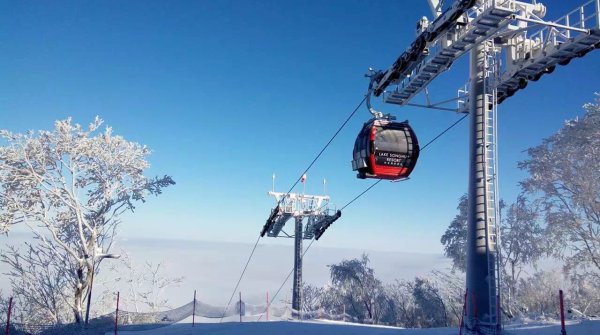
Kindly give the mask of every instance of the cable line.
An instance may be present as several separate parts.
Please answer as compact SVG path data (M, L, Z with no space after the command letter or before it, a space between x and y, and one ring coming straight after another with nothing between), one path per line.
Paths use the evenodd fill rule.
M286 194L286 197L290 193L301 180L303 175L307 173L310 169L320 157L341 131L355 114L365 101L367 98L367 94L365 96L352 112L337 130L327 143L308 166L288 191ZM280 204L281 200L277 203Z
M443 135L459 123L469 115L470 114L465 114L459 119L431 140L427 143L421 148L421 151L425 150L428 146L434 142Z
M384 179L379 179L363 191L349 202L340 209L340 210L344 210L345 208L349 206L355 201L370 190L371 189L382 181Z
M226 306L220 319L219 323L221 323L224 317L228 310L228 308L233 298L246 271L252 257L256 249L260 239L260 235L256 241L248 259L239 278L232 293Z

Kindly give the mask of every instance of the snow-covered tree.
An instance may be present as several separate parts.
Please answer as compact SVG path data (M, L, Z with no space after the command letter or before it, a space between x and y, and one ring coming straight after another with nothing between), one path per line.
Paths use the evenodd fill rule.
M555 319L558 317L559 305L559 300L558 295L561 288L565 286L560 274L555 271L538 271L529 277L520 279L518 284L519 296L519 300L521 307L525 313L534 318L549 316Z
M453 268L465 272L466 270L466 248L467 226L468 204L468 197L466 193L459 199L459 203L457 207L458 213L452 221L441 238L441 242L444 246L445 255L451 259L453 263Z
M433 270L432 273L436 283L435 287L437 288L446 308L446 314L448 318L448 323L454 326L458 326L463 315L463 311L465 288L465 273L458 273L454 271L447 271Z
M171 308L168 299L165 294L166 289L178 287L183 281L183 277L167 275L167 265L165 261L155 263L147 261L142 264L137 264L127 253L123 252L121 259L118 264L111 266L111 271L115 276L114 283L123 283L126 285L123 297L123 301L131 311L140 312L155 312ZM111 300L114 290L108 289L106 293Z
M26 242L23 247L17 248L10 246L0 256L0 260L10 266L8 274L11 281L12 290L20 307L19 311L23 313L22 322L35 321L39 324L60 324L69 321L72 316L71 309L69 308L71 283L69 273L71 269L71 264L58 261L52 258L53 252L47 245L42 243L36 244Z
M14 269L13 284L22 280L29 281L27 287L43 286L38 275L28 276L32 272L41 273L44 266L47 271L63 271L66 287L70 289L67 302L71 308L75 322L82 322L83 306L89 287L94 261L97 269L100 261L94 257L99 249L101 253L106 253L110 248L119 223L119 216L126 211L133 211L135 202L142 201L150 194L159 195L163 188L175 183L169 176L148 178L142 173L150 167L146 159L150 152L149 148L112 134L112 129L108 127L101 131L102 120L97 118L86 128L72 123L70 119L56 121L53 131L42 131L19 134L4 130L0 131L0 137L4 144L0 149L0 230L6 233L12 224L21 223L29 226L38 243L32 244L33 254L15 249L9 254L4 254L2 259Z
M569 275L570 283L567 296L565 298L566 304L569 310L570 310L576 315L585 316L600 315L600 278L587 275L586 274L580 275L575 272Z
M346 306L346 312L362 321L365 318L374 319L374 308L377 297L383 289L381 281L375 277L373 269L368 266L369 260L367 255L363 254L361 259L343 260L340 264L329 265L332 285L339 293L343 297L343 301Z
M555 134L543 140L542 144L528 150L528 159L519 163L519 167L528 173L528 178L521 183L523 190L539 200L544 211L546 224L554 254L565 259L567 271L575 270L580 274L586 273L591 276L600 277L600 98L594 103L584 105L585 114L582 118L566 121L563 127Z
M393 322L387 322L393 325L409 328L423 328L447 326L451 323L456 323L451 316L448 315L448 302L437 283L427 278L417 277L412 281L398 280L393 284L387 285L385 290L387 298L389 312L393 313Z
M322 287L315 286L307 283L303 283L302 288L302 299L303 297L302 306L302 310L310 312L311 311L315 311L321 308L321 303L325 289Z
M412 294L412 286L409 281L401 280L396 280L396 282L387 286L386 287L387 296L389 297L390 307L393 311L394 315L394 325L397 326L409 328L414 328L419 327L414 298Z
M396 310L394 302L390 293L389 286L383 286L382 290L380 290L376 297L375 302L375 315L374 320L376 324L393 325L397 325Z
M417 277L411 285L412 289L412 293L416 307L416 313L418 317L418 322L421 328L442 327L448 326L448 318L445 303L438 289L435 284L426 278Z
M5 298L5 297L2 290L0 288L0 325L5 324L8 307L8 298Z
M515 203L511 204L508 208L501 224L501 236L502 268L505 272L503 284L505 291L504 297L505 297L504 305L508 307L504 310L510 318L513 314L513 300L517 293L516 291L518 282L524 266L534 264L545 252L545 245L543 235L543 230L538 221L538 211L527 200L524 195L519 195Z

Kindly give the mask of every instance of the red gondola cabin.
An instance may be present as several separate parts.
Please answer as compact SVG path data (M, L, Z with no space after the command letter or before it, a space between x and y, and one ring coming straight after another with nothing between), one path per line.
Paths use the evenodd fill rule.
M408 178L416 164L419 154L419 146L415 133L409 125L408 121L402 122L396 122L384 119L372 119L364 125L355 142L352 165L353 169L358 172L357 177L362 179L367 178L394 180Z

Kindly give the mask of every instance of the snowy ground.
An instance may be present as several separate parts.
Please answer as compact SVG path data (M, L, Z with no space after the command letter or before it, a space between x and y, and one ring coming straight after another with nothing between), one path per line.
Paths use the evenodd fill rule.
M319 335L327 334L336 335L385 335L389 334L404 335L455 335L459 333L457 328L405 329L392 327L360 325L340 322L324 321L299 322L293 321L253 322L229 322L217 323L213 319L211 323L201 323L208 320L201 320L193 328L191 323L178 323L166 327L143 331L118 331L123 335L203 335L207 334L234 335ZM560 335L560 325L555 323L545 324L533 323L522 325L513 325L505 327L505 335ZM567 324L567 335L600 335L600 319L596 320L570 321ZM113 335L112 331L105 335Z

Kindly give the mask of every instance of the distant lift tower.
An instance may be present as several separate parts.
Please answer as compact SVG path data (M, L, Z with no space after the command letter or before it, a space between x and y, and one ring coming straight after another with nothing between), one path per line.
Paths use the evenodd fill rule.
M498 105L531 82L539 80L542 75L552 73L557 65L567 65L572 59L582 57L591 51L600 47L600 0L590 0L555 21L545 21L546 7L537 1L493 0L457 0L446 6L439 0L428 0L434 16L432 22L424 17L417 23L417 38L386 71L371 71L370 94L383 97L386 103L466 113L470 114L469 191L467 257L467 290L465 328L467 334L501 334L499 252L498 195L496 119ZM433 103L429 95L428 86L437 76L449 69L453 62L470 51L470 82L456 97ZM419 103L413 100L421 93L425 94ZM456 107L447 107L451 103L457 103Z
M341 217L341 210L336 211L329 208L329 196L321 196L291 193L269 192L269 195L274 197L277 202L277 206L271 210L271 213L264 226L261 232L261 237L266 234L270 237L277 237L294 238L295 243L294 254L294 268L293 289L292 308L296 313L300 313L302 305L302 258L303 254L302 239L313 239L318 240L329 226ZM293 235L286 233L283 229L286 223L292 218L294 219L295 227Z

